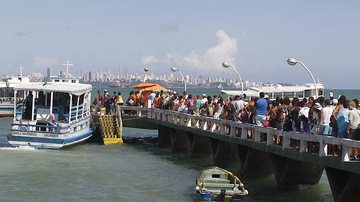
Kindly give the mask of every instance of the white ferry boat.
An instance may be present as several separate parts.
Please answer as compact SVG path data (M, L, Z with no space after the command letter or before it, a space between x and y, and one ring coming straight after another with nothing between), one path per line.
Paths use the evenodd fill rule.
M11 76L10 78L6 78L1 81L0 82L0 117L11 117L13 116L13 112L14 106L13 108L14 102L14 87L20 84L24 83L28 83L30 82L30 78L26 76L22 76L21 74L18 76Z
M275 99L278 97L284 98L285 97L293 98L296 97L301 98L316 97L316 96L320 97L324 96L324 86L322 83L319 82L316 84L317 94L316 93L315 86L312 82L310 85L310 83L302 85L285 85L275 84L266 86L254 87L250 87L243 91L239 90L221 90L221 93L231 96L246 94L246 96L251 97L258 97L260 92L264 92L270 99Z
M21 84L14 87L14 95L13 100L18 100L13 106L14 111L13 115L14 117L11 126L11 131L8 137L9 143L15 146L29 146L37 148L58 149L81 142L91 137L92 131L90 128L90 103L92 86L88 84L82 84L76 79L57 77L59 78L52 78L50 82L33 82L25 84Z

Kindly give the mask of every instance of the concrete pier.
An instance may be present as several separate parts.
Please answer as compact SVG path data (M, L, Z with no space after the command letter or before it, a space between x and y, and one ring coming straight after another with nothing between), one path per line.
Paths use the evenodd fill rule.
M262 176L271 175L273 172L271 157L269 153L263 152L255 149L243 147L244 146L238 146L240 156L242 164L240 172L243 175L254 176L259 177L257 176Z
M210 140L209 138L197 135L194 135L192 144L191 151L190 149L192 155L195 156L208 156L212 155L212 150Z
M360 197L360 162L351 162L349 158L349 148L360 148L360 141L332 137L301 133L280 131L273 128L264 128L253 125L229 121L197 116L165 110L128 107L124 107L124 109L134 111L136 120L127 115L128 119L124 124L125 127L156 128L159 130L159 146L167 146L171 147L173 151L184 151L193 154L213 155L214 164L219 166L244 175L253 175L258 176L263 175L274 174L278 185L285 187L294 186L302 184L317 184L325 168L333 195L336 202L358 201ZM329 156L327 153L327 146L331 144L341 146L342 150L340 157ZM309 142L319 144L319 152L309 151L307 146ZM300 142L299 147L295 147L289 143L293 141ZM282 140L279 144L275 142L275 136L280 136ZM252 131L253 137L248 137L249 131Z
M280 156L272 154L271 157L273 168L274 173L277 183L281 186L291 186L303 184L317 184L321 177L322 173L324 169L323 166L318 165L287 158Z
M227 169L235 173L240 173L240 168L241 162L238 153L236 144L220 141L218 144L215 154L213 157L214 161L214 164L219 167Z
M360 199L360 175L352 173L346 172L342 170L326 167L325 169L329 182L332 192L334 199L337 202L352 202L359 201Z

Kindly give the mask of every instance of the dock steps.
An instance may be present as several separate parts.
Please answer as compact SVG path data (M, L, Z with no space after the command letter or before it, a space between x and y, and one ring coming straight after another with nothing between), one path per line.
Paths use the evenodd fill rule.
M99 123L100 131L103 141L105 145L112 144L118 144L123 143L122 136L122 126L119 120L119 117L115 115L100 115L99 118Z

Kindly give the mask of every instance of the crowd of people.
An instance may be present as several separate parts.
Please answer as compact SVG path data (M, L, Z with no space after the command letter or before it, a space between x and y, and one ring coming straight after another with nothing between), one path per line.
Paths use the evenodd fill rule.
M106 91L104 96L96 102L104 105L107 113L110 113L112 106L125 104L130 106L140 106L150 108L166 109L199 116L204 116L235 121L245 123L255 124L259 126L270 127L285 131L294 131L313 134L330 136L360 140L360 110L359 99L349 100L343 95L337 99L332 97L328 99L321 97L315 99L312 97L302 99L298 98L291 99L288 97L281 98L279 97L274 100L270 100L268 96L261 92L258 97L254 97L248 98L244 93L243 95L231 96L226 99L219 95L210 96L205 94L201 95L184 94L179 94L171 91L167 93L162 91L158 92L150 92L146 93L137 91L131 91L128 98L124 104L124 102L120 93L110 96ZM350 151L350 157L357 160L360 156L360 151L355 148ZM329 151L337 154L341 148L333 147ZM309 145L309 150L318 149L318 145ZM275 141L279 144L282 140L281 137L276 137Z
M116 110L116 105L123 105L124 103L123 98L121 92L113 92L113 93L110 97L110 95L105 88L103 93L100 91L97 92L97 95L94 100L93 103L94 106L96 111L100 111L101 109L105 109L105 114L110 114L115 112Z

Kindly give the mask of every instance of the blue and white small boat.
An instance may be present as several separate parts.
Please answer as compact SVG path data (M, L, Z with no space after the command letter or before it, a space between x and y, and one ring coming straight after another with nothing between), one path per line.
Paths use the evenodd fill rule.
M200 174L196 179L196 191L199 195L199 199L202 201L241 201L248 193L244 186L241 182L239 178L229 171L215 166L214 166L203 169Z
M90 127L90 106L92 85L86 84L82 84L76 79L72 79L68 77L64 78L54 78L49 82L32 82L25 84L21 84L14 87L14 100L18 100L14 104L13 120L11 126L11 131L8 137L9 143L15 146L29 146L37 148L52 149L58 149L78 143L87 140L92 134Z

